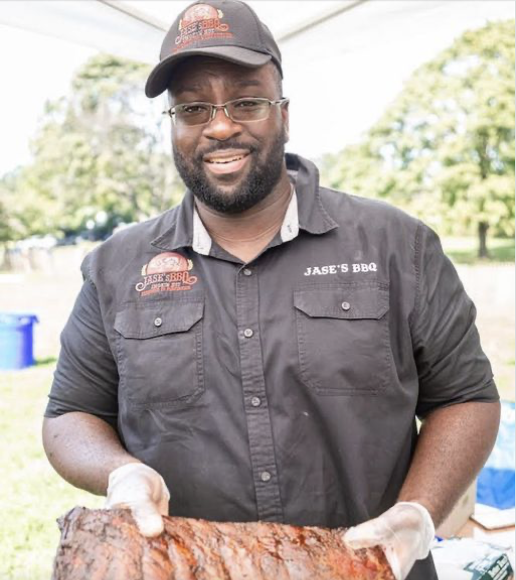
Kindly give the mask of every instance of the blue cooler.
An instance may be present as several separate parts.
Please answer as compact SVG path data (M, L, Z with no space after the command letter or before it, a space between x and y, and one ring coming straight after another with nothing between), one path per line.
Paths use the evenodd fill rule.
M515 402L502 401L502 409L500 426L496 442L493 450L484 467L479 474L477 485L477 502L500 509L507 509L515 507Z
M35 364L33 353L33 324L39 321L37 316L29 313L5 312L0 312L0 369L8 370L17 369L21 369Z

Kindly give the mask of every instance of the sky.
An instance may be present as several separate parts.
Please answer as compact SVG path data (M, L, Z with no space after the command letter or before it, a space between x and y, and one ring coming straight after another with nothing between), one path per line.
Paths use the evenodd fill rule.
M376 0L349 12L343 20L336 19L282 44L285 79L285 96L290 97L291 140L286 149L316 159L326 152L335 152L358 140L400 91L414 69L446 47L467 28L477 28L490 19L514 17L514 2L497 0L418 0ZM67 94L73 73L96 51L69 40L84 40L103 45L111 43L114 50L144 53L148 63L159 50L154 37L151 43L147 33L136 35L133 24L116 20L109 22L108 6L76 0L69 3L16 1L16 7L22 22L27 22L24 15L31 14L30 26L37 29L38 19L54 18L54 31L66 40L0 24L0 76L4 90L0 91L0 175L30 160L29 144L43 113L45 102ZM263 20L270 23L275 35L286 27L279 19L294 2L272 1L250 2ZM130 4L149 10L166 22L170 21L187 2L163 2L131 0ZM6 9L15 14L14 3L2 0L0 6L6 22ZM296 3L308 13L309 5L331 5L331 2L307 2Z
M0 77L2 81L2 89L0 93L0 176L20 165L27 163L30 159L29 142L37 127L44 110L45 102L65 95L68 91L73 72L95 52L91 49L57 39L16 28L0 25ZM58 63L58 66L47 66L51 63Z

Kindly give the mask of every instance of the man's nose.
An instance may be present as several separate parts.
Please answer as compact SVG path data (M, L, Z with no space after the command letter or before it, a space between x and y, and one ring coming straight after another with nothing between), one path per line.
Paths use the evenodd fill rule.
M225 110L221 107L216 109L213 118L205 127L203 132L206 137L223 141L241 133L242 128L240 124L230 119L226 114Z

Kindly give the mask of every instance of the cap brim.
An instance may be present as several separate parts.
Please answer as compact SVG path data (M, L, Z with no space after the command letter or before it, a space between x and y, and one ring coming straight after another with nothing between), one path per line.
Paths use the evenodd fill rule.
M174 68L182 61L192 56L200 56L198 55L210 56L245 66L252 68L262 66L271 60L271 55L252 51L248 49L234 46L219 46L217 47L195 48L188 50L184 50L177 54L169 56L160 62L151 72L147 80L145 88L146 97L153 98L164 92L168 87L172 78Z

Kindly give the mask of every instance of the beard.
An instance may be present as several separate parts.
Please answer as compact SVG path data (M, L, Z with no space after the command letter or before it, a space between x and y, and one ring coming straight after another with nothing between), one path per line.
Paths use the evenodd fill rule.
M229 193L210 183L204 165L203 158L206 154L232 148L249 150L252 155L260 150L246 146L233 141L226 141L198 154L193 159L184 157L174 146L173 152L175 164L179 174L196 199L217 212L227 214L235 214L248 210L267 197L279 181L284 167L285 147L285 138L283 132L279 131L262 161L257 159L248 172L247 176ZM251 164L253 160L249 160Z

